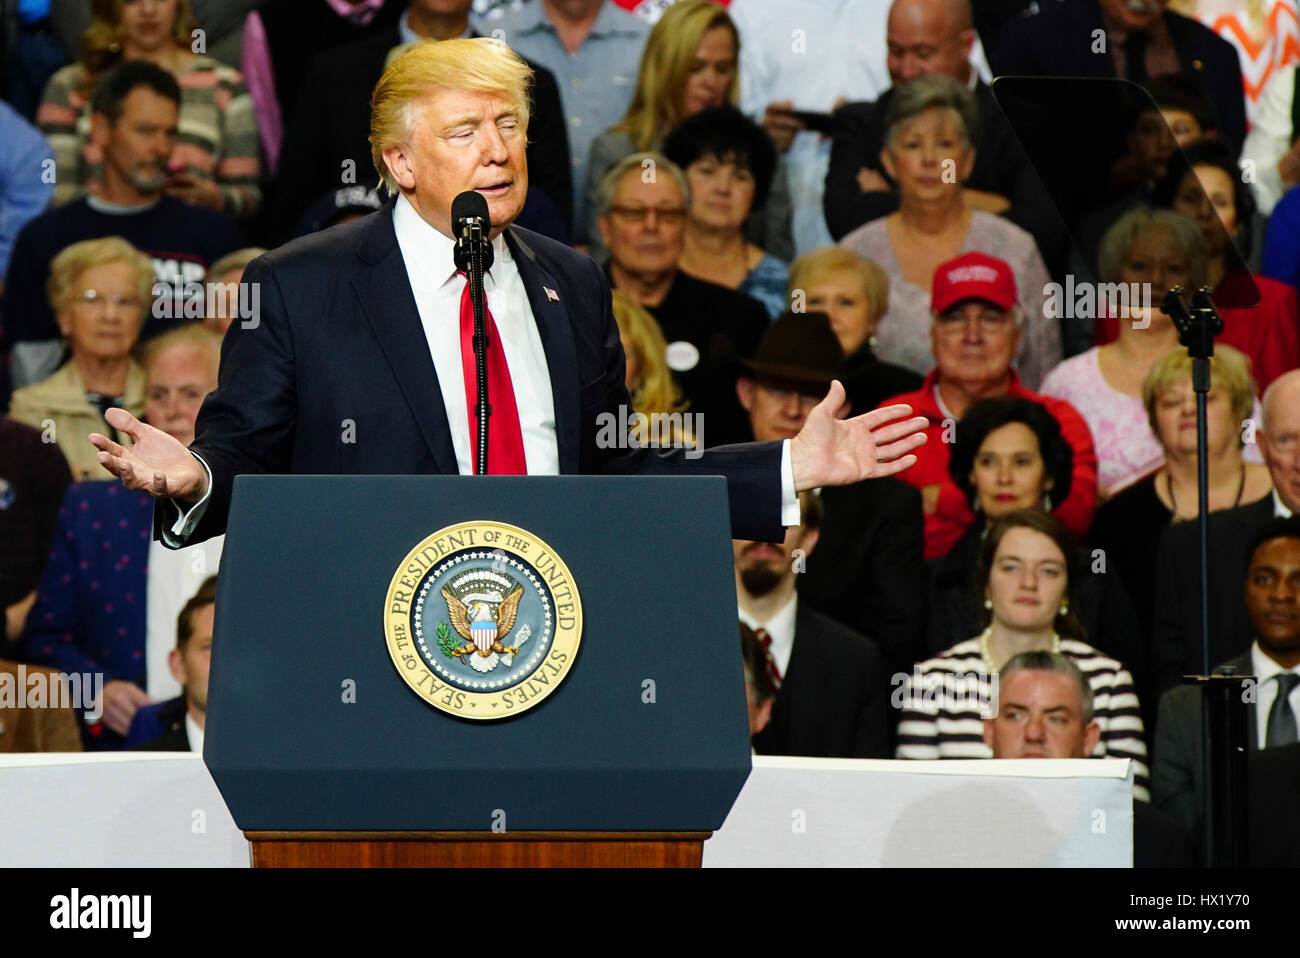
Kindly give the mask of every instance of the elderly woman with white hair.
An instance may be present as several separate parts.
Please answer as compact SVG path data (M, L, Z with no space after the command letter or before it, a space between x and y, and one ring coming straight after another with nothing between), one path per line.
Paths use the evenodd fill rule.
M1153 431L1143 399L1142 384L1150 369L1169 352L1179 348L1177 328L1159 306L1166 292L1177 285L1192 291L1205 283L1205 245L1200 227L1185 217L1173 211L1137 209L1125 214L1105 233L1098 253L1101 282L1123 292L1116 302L1102 305L1118 317L1119 339L1063 361L1045 377L1040 392L1067 401L1088 421L1099 459L1099 493L1103 501L1160 468L1166 457ZM1258 449L1252 444L1246 448L1246 459L1260 463Z
M973 138L978 119L974 95L967 87L948 76L922 76L896 87L885 118L885 145L880 159L899 189L899 210L848 233L839 243L880 265L889 276L889 306L876 332L876 356L924 375L932 367L929 302L934 269L966 252L979 251L1008 262L1014 275L1024 319L1020 348L1014 364L1025 387L1036 391L1043 377L1062 357L1060 323L1044 316L1044 292L1051 278L1031 235L1010 221L967 205L963 185L974 166Z
M144 413L146 372L131 356L151 300L155 276L152 261L121 238L113 237L72 243L53 259L47 289L59 326L71 355L49 378L15 391L11 400L10 417L50 433L66 457L76 480L114 478L98 466L96 449L84 440L88 432L117 433L103 418L109 407L120 406L139 416Z

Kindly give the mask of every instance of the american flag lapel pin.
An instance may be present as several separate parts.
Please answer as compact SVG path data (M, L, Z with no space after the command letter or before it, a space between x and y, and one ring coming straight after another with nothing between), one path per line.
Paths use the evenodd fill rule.
M549 287L542 286L548 300L559 303L560 299L557 292Z

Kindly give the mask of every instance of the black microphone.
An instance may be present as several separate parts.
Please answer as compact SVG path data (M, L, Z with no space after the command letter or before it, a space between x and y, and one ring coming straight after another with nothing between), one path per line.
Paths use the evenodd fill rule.
M455 242L454 260L456 267L468 275L472 261L472 253L476 250L480 253L483 271L489 269L493 263L494 253L488 238L491 230L491 221L486 199L476 191L471 190L460 193L453 201L450 214Z
M456 196L451 206L451 219L455 244L453 257L456 267L467 276L473 312L473 340L477 396L474 410L477 440L474 472L479 475L488 474L488 426L491 410L489 405L486 366L487 337L486 332L486 310L483 278L493 261L493 249L488 238L491 230L491 222L487 202L480 193L470 190Z

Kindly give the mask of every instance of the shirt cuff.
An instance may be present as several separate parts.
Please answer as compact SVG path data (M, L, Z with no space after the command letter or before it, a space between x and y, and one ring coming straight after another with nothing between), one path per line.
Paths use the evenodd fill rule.
M202 498L184 513L175 499L167 500L178 513L178 518L168 527L165 523L162 529L162 540L164 545L172 549L178 549L184 546L205 512L211 495L213 482L211 469L204 459L196 453L190 452L204 467L208 479L207 490Z
M799 526L801 522L801 510L795 487L791 454L790 440L783 440L782 445L781 474L782 490L781 513L782 525L786 527Z

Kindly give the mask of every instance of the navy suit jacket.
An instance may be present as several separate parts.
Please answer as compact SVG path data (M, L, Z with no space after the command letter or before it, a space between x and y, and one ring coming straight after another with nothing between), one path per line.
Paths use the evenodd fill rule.
M219 384L200 408L192 450L202 456L213 472L212 494L202 519L187 541L200 541L225 531L234 476L242 474L458 474L459 470L436 372L394 229L391 204L358 221L300 238L253 261L242 282L257 285L261 301L257 322L235 320L223 340ZM523 281L544 349L553 395L560 473L723 475L727 479L734 537L778 542L782 537L780 442L717 447L692 460L683 449L604 448L596 441L604 412L618 418L619 406L632 407L624 383L624 358L606 277L590 258L541 235L511 226L505 236ZM159 503L157 522L175 520L171 503Z

